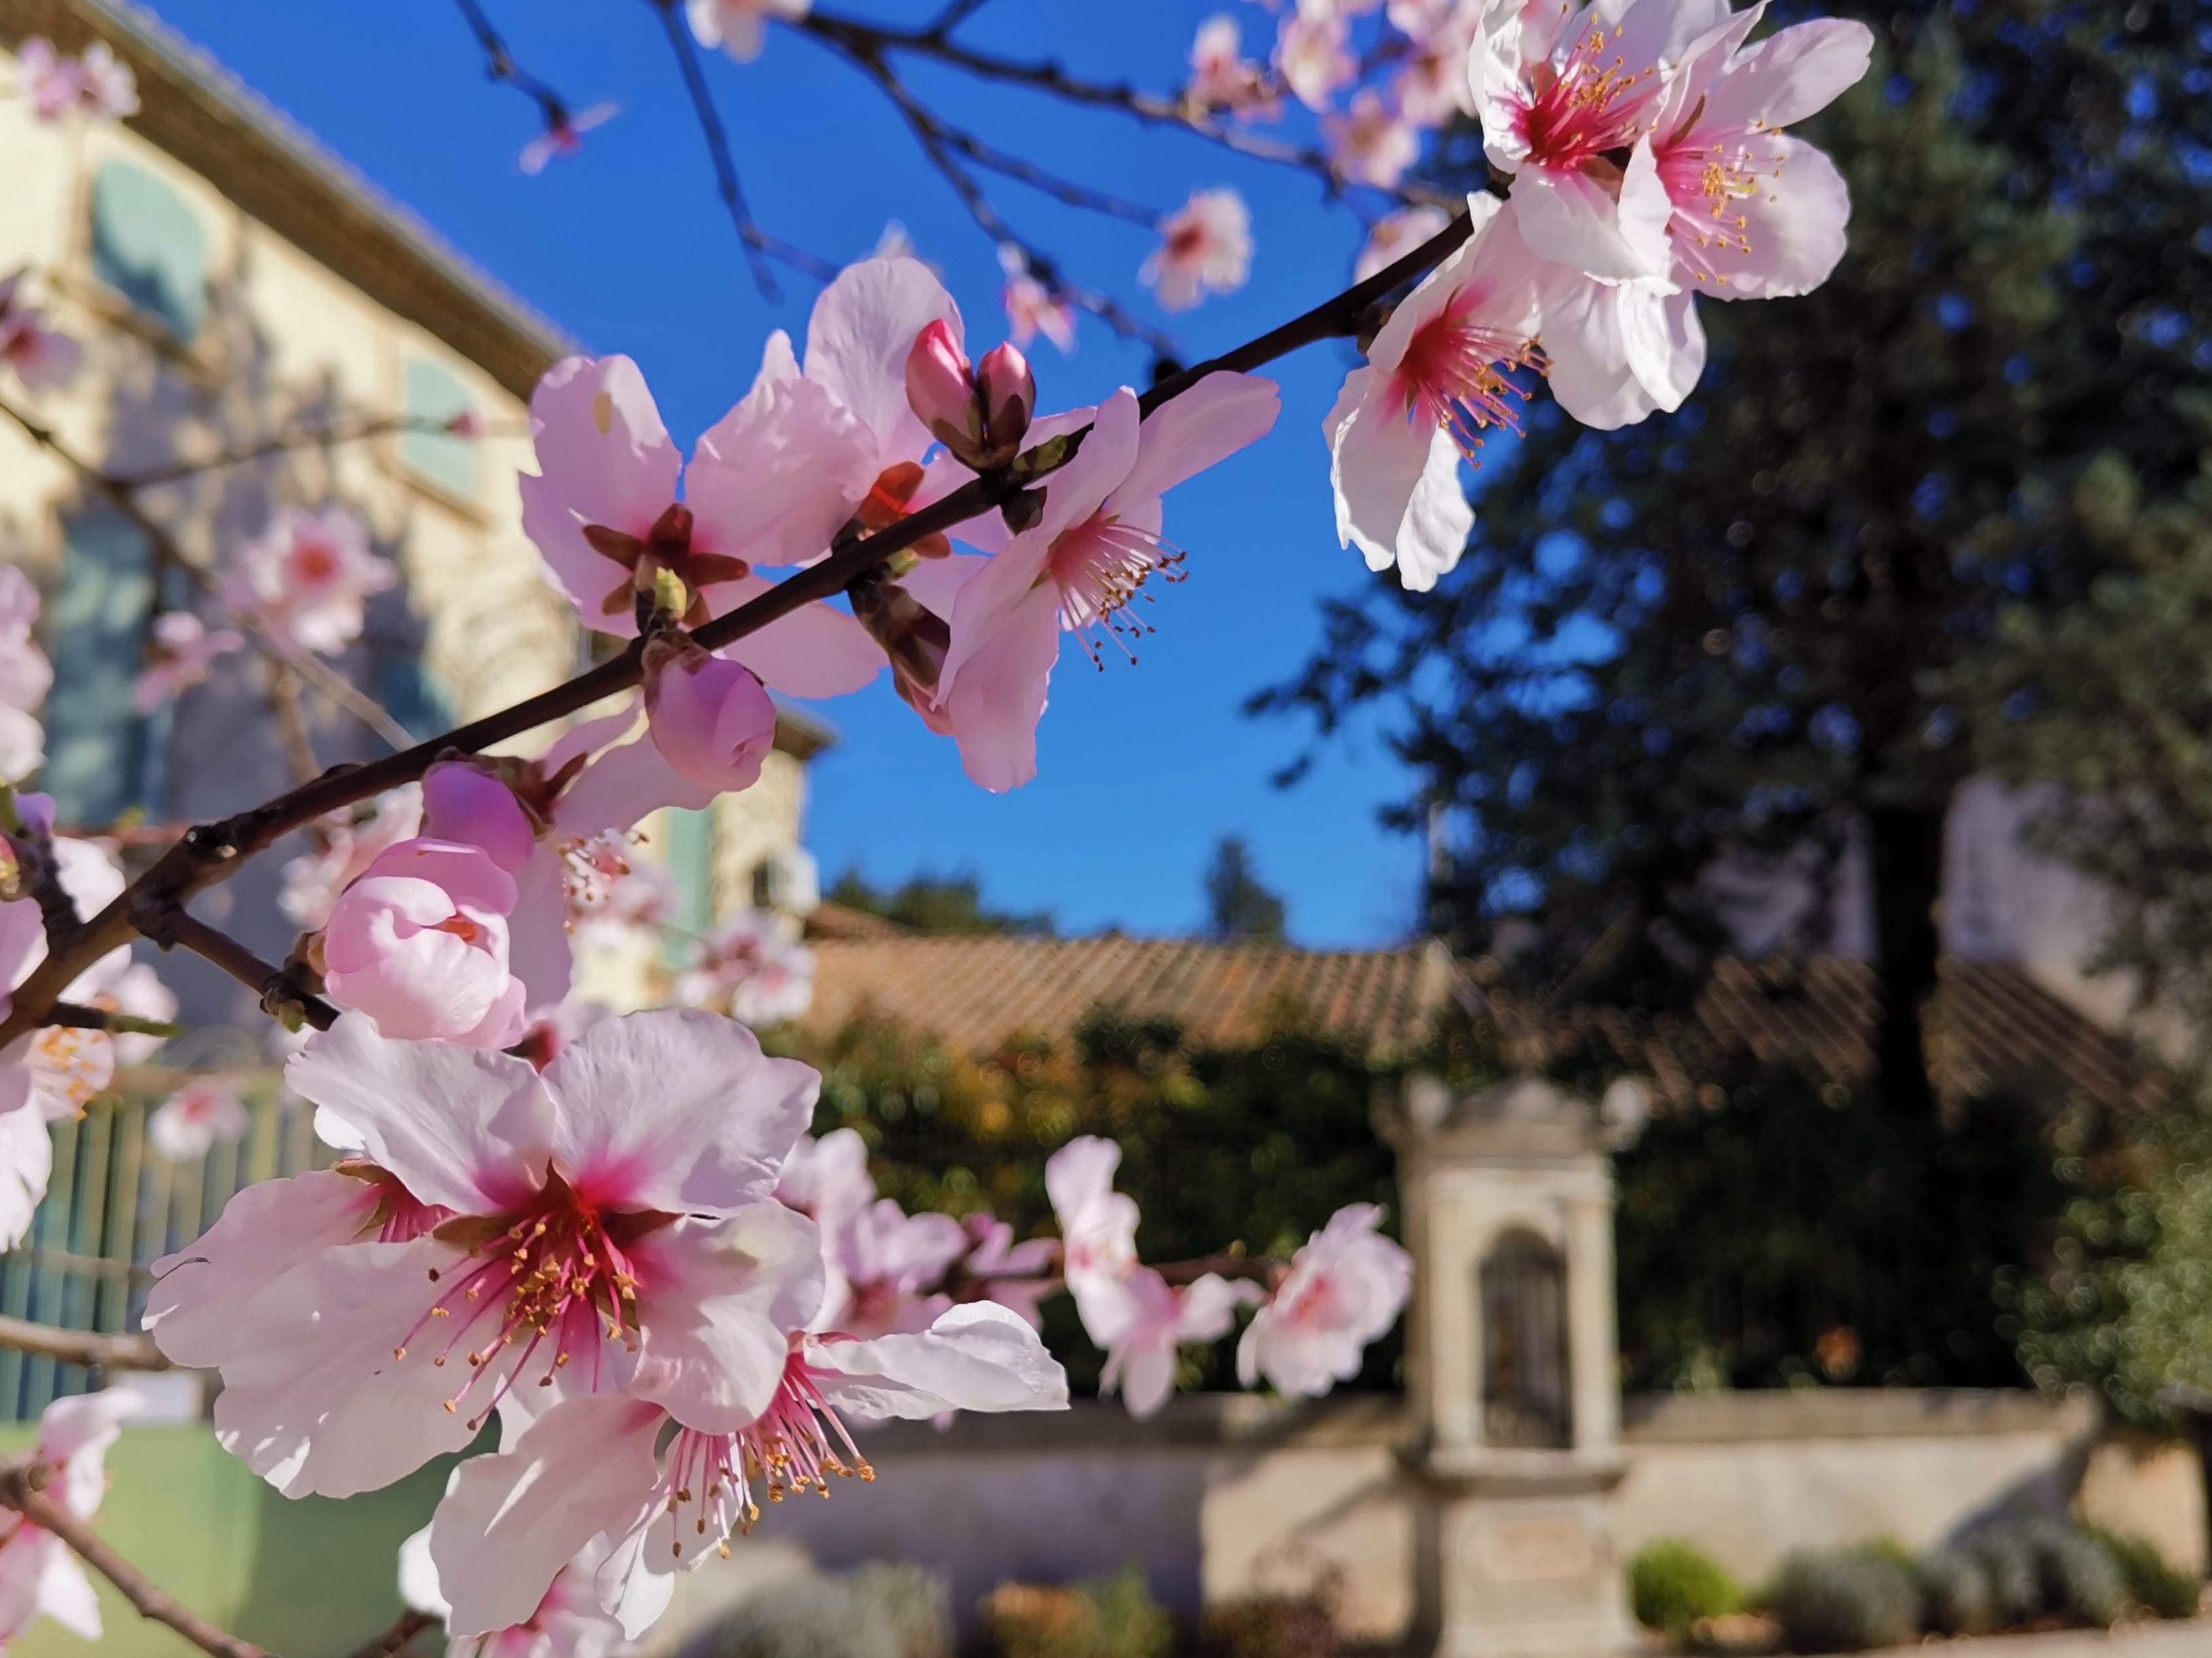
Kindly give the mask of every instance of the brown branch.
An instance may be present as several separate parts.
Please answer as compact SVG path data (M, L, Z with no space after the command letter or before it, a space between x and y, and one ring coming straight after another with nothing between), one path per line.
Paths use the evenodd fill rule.
M5 399L0 399L0 410L37 444L67 465L84 485L104 497L147 537L159 559L176 564L205 593L219 596L218 585L210 572L186 556L167 529L144 510L135 496L133 486L108 477L70 450L52 430ZM411 734L340 673L309 653L283 651L246 616L238 618L247 637L267 658L288 665L328 699L397 749L411 744Z
M0 1347L104 1371L160 1372L173 1368L170 1360L161 1353L150 1337L135 1334L114 1334L69 1331L11 1316L0 1316Z
M457 0L457 4L483 54L489 79L511 86L538 106L546 130L553 132L568 125L571 117L569 103L549 85L521 69L489 17L474 0Z
M177 904L143 903L135 914L134 930L166 950L180 946L206 959L240 983L255 991L264 1011L294 1028L286 1014L295 1010L301 1018L318 1029L327 1029L337 1020L338 1010L300 983L290 969L269 963L228 934L191 915Z
M405 1649L418 1635L437 1625L440 1620L432 1615L410 1609L402 1612L388 1630L354 1649L348 1658L393 1658Z
M0 1504L18 1512L26 1521L58 1539L83 1561L104 1576L143 1619L161 1624L213 1658L268 1658L262 1649L222 1631L155 1586L70 1509L45 1493L55 1470L34 1454L0 1467Z
M1170 1284L1187 1285L1207 1275L1256 1282L1272 1291L1289 1271L1287 1263L1235 1254L1224 1254L1188 1260L1155 1265L1154 1269Z
M270 694L280 741L296 781L304 783L318 776L322 769L315 757L301 701L299 678L287 665L271 664Z
M38 1025L70 984L97 958L141 933L133 919L178 909L194 894L222 882L283 835L328 813L419 779L434 762L453 753L473 753L570 714L639 683L641 647L634 640L622 653L565 683L439 737L365 764L334 768L313 781L218 823L192 828L106 908L67 938L51 939L47 957L15 991L0 1029L0 1050ZM925 537L989 512L1072 459L1080 440L1079 432L1030 450L1003 472L980 477L874 535L860 537L695 632L702 647L718 650L845 587L849 582ZM1380 272L1252 343L1162 380L1139 399L1147 414L1216 370L1248 371L1310 343L1357 334L1375 304L1438 263L1466 240L1471 227L1463 215L1435 237Z
M13 789L0 780L0 833L3 833L15 864L15 884L35 901L40 913L44 930L48 938L66 936L82 925L75 901L63 884L51 836L22 818Z
M767 262L773 247L778 258L798 251L765 235L747 207L727 133L699 62L697 46L674 0L647 0L658 15L694 109L715 174L718 193L730 216L762 295L772 302L781 300L781 293ZM836 269L824 261L812 260L818 280L833 279Z

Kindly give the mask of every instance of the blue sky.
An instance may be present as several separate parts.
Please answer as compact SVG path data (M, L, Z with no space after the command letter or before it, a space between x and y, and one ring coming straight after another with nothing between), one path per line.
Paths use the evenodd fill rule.
M819 707L842 739L817 766L810 838L828 877L856 862L880 882L925 867L977 870L994 899L1016 909L1050 908L1069 930L1188 931L1201 920L1200 873L1220 835L1245 835L1264 878L1288 896L1293 937L1313 946L1383 943L1403 937L1415 912L1421 849L1377 826L1376 811L1405 792L1405 772L1372 729L1333 744L1304 783L1285 793L1267 780L1308 741L1297 722L1243 717L1243 698L1298 667L1318 631L1317 601L1367 580L1358 557L1335 546L1320 424L1348 361L1346 347L1321 345L1278 366L1285 410L1274 436L1171 498L1168 536L1190 551L1189 580L1162 594L1137 665L1063 656L1041 738L1042 776L1010 797L988 796L964 781L951 745L930 737L886 688ZM672 430L685 444L745 391L771 328L802 332L813 285L789 276L780 306L763 300L744 271L656 19L644 0L484 0L523 64L581 106L611 99L623 113L538 179L522 177L515 156L536 124L526 100L488 81L459 9L446 0L394 0L376 8L246 0L152 0L157 12L592 350L638 359ZM1233 184L1252 205L1259 256L1248 288L1174 320L1152 312L1134 278L1152 240L1146 229L1077 213L1011 182L992 185L1002 211L1079 281L1122 295L1202 356L1261 331L1340 288L1362 230L1309 176L1237 157L1197 139L972 82L922 67L914 83L944 113L1011 149L1154 208L1176 206L1195 187ZM777 235L840 262L865 254L894 219L945 275L980 344L1000 337L996 256L873 89L810 41L778 31L758 64L708 62L757 218ZM1267 9L1235 0L1123 0L1113 8L996 0L966 30L975 43L1063 61L1092 78L1174 87L1197 23L1224 7L1238 14L1255 52L1274 27ZM1037 343L1042 398L1049 406L1092 402L1125 379L1141 384L1148 359L1088 320L1073 358ZM839 0L886 21L919 21L936 9L915 0Z

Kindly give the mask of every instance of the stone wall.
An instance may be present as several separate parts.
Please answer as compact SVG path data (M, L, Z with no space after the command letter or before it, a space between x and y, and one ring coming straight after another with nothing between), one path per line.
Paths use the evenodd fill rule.
M920 1564L946 1576L963 1617L1000 1580L1073 1581L1140 1564L1160 1600L1184 1613L1251 1592L1304 1589L1334 1577L1344 1625L1360 1637L1386 1641L1405 1634L1413 1611L1416 1491L1399 1457L1407 1418L1396 1399L1347 1397L1303 1406L1231 1394L1177 1399L1152 1424L1134 1424L1116 1406L1086 1403L1053 1417L960 1417L949 1430L895 1424L863 1441L876 1480L769 1508L751 1540L685 1583L672 1631L696 1627L751 1585L797 1566L799 1554L831 1570L882 1558ZM2174 1560L2203 1569L2206 1526L2196 1460L2185 1448L2102 1433L2087 1403L2054 1404L2026 1393L1824 1390L1629 1398L1623 1411L1626 1476L1610 1499L1614 1540L1621 1558L1659 1535L1688 1536L1746 1579L1757 1580L1789 1551L1890 1536L1918 1549L2008 1512L2077 1510L2154 1540Z

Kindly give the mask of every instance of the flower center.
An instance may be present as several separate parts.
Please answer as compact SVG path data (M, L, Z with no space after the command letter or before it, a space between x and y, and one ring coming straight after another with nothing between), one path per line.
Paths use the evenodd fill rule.
M1590 172L1617 189L1620 168L1607 154L1632 147L1639 137L1639 120L1648 97L1649 70L1628 75L1620 55L1609 53L1611 38L1601 26L1592 26L1575 44L1562 64L1539 64L1531 73L1530 90L1517 113L1517 124L1532 161L1549 167Z
M320 585L333 580L339 570L339 562L333 550L320 542L307 542L296 547L294 562L295 575L303 582L313 585Z
M1747 216L1739 206L1766 193L1769 184L1778 181L1783 164L1778 155L1756 154L1746 143L1702 144L1670 143L1658 147L1657 171L1674 210L1669 228L1676 259L1698 281L1727 286L1730 276L1715 266L1716 255L1747 256L1752 252ZM1702 111L1702 104L1685 124L1685 131Z
M1503 370L1537 366L1533 343L1482 325L1471 317L1482 297L1473 289L1463 289L1441 311L1414 331L1395 374L1392 391L1403 403L1409 419L1424 420L1451 433L1462 451L1474 460L1486 428L1500 425L1519 431L1518 402L1525 402L1529 393Z
M872 1481L876 1475L832 1407L825 1401L800 1353L793 1349L775 1398L758 1421L732 1434L708 1434L685 1429L669 1445L661 1482L675 1530L673 1557L684 1558L689 1530L694 1548L714 1546L726 1556L728 1535L748 1533L762 1512L752 1494L757 1482L769 1503L814 1490L827 1498L830 1477Z
M448 1326L444 1345L430 1361L441 1368L463 1344L471 1374L445 1406L453 1412L506 1349L520 1340L523 1349L470 1421L477 1426L544 1354L537 1385L547 1386L578 1351L598 1353L601 1338L635 1345L638 1279L629 1247L672 1218L662 1214L606 1212L555 1174L526 1205L500 1217L464 1217L437 1227L436 1236L470 1246L471 1258L406 1339L410 1342L433 1323ZM404 1360L409 1349L404 1343L393 1356ZM433 1270L432 1282L445 1283L445 1276Z
M112 1041L106 1032L63 1027L48 1027L39 1029L31 1044L32 1053L48 1087L81 1116L90 1100L105 1090L112 1078L114 1061ZM94 1005L112 1007L112 999L94 998Z
M1143 591L1150 576L1157 571L1170 584L1184 580L1185 553L1164 542L1159 536L1102 513L1055 538L1048 557L1048 574L1060 592L1060 626L1077 635L1096 665L1103 667L1097 647L1109 638L1134 663L1137 659L1128 641L1155 631L1150 624L1126 614L1129 606L1140 595L1150 604L1152 595Z

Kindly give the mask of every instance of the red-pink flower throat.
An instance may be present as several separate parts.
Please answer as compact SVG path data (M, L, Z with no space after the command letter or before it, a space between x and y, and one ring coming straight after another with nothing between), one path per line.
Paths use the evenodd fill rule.
M1391 387L1411 418L1426 422L1450 432L1461 450L1473 460L1482 444L1483 428L1497 425L1520 431L1518 404L1530 394L1501 370L1538 365L1534 343L1474 321L1472 314L1483 301L1479 291L1468 288L1454 295L1443 309L1416 328L1395 372Z

